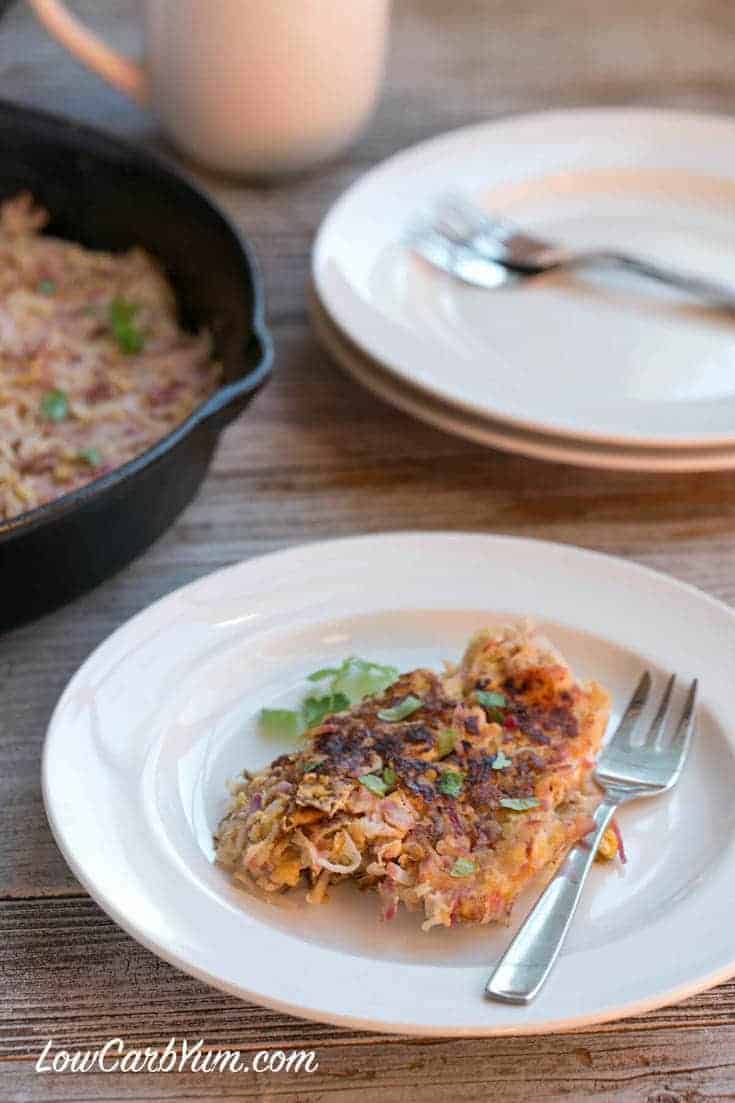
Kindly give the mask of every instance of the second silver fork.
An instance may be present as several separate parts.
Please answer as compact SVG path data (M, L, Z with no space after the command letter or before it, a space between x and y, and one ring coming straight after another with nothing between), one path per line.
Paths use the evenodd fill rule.
M595 829L573 848L529 914L494 971L486 987L486 996L505 1002L527 1004L535 998L551 971L567 934L600 841L618 807L633 799L659 795L671 789L678 781L686 759L694 726L697 680L691 683L684 706L669 741L664 740L667 714L675 680L671 677L642 744L633 744L633 735L650 692L652 676L646 671L642 676L612 739L601 754L594 776L603 791L603 798L594 815Z
M655 262L643 257L617 250L575 250L528 233L507 218L487 214L461 196L449 195L438 200L431 215L413 227L407 238L408 245L431 263L472 286L494 288L504 284L499 269L503 268L518 277L532 276L559 269L605 265L626 268L642 276L676 288L719 307L735 308L735 286Z

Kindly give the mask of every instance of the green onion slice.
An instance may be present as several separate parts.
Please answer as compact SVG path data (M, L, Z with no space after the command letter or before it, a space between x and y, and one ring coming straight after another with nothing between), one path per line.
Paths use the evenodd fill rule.
M99 467L102 462L101 452L95 447L89 447L79 451L78 455L78 459L86 463L93 468Z
M64 391L59 389L54 389L45 393L41 399L40 408L42 414L46 419L57 422L63 420L67 417L69 410L69 406L68 397Z
M135 316L138 310L138 305L121 298L116 298L110 303L109 312L109 322L113 334L121 351L128 355L134 355L141 352L145 344L145 340L142 332L135 322Z

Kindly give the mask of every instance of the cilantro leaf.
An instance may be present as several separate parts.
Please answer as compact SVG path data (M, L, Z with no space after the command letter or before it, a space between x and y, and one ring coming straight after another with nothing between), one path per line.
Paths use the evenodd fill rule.
M477 868L476 863L470 859L462 858L457 858L450 872L450 876L457 878L462 878L470 876L476 872Z
M348 697L350 704L356 704L365 698L382 692L395 682L399 673L397 668L368 661L353 656L344 661L333 680L331 687L331 691L344 693Z
M512 764L512 759L506 756L501 748L497 753L491 765L493 770L501 770L506 768Z
M340 668L330 668L322 668L308 675L307 680L314 682L320 681L328 677L333 677L340 673Z
M304 729L304 722L301 714L297 711L285 709L264 709L260 711L259 725L262 732L268 736L285 739L294 740L300 736Z
M308 729L320 723L329 714L342 711L349 706L349 699L341 692L320 697L310 696L305 699L302 708L305 724Z
M356 704L367 696L371 696L381 692L390 686L398 677L398 670L394 667L376 663L353 656L342 662L339 667L323 667L307 676L309 681L318 682L330 680L329 689L333 692L344 693L350 704Z
M355 657L349 657L338 667L324 667L307 676L310 682L319 683L326 692L307 696L299 709L263 709L260 715L260 727L264 733L284 739L296 739L306 730L322 722L327 715L342 711L359 702L366 696L381 692L394 682L398 676L398 670L394 667L378 664ZM97 449L88 449L78 453L78 458L95 467L102 461ZM120 300L115 300L111 307L117 305L117 313L121 313ZM121 318L127 317L124 301Z
M442 794L457 798L463 790L465 776L461 771L448 770L444 770L439 778L438 789Z
M478 701L486 711L487 717L489 721L503 724L505 717L502 711L507 702L505 695L500 693L478 690L474 693Z
M533 797L527 798L503 798L499 801L501 806L512 811L521 812L540 806L540 802L537 798Z
M382 779L387 787L391 789L396 785L397 777L396 771L392 767L388 766L383 769L382 774Z
M385 796L387 792L387 786L383 779L377 775L373 774L359 776L359 782L365 786L369 790L376 795L381 796Z
M440 760L453 752L457 739L457 733L450 729L445 729L438 734L436 744L437 755Z
M481 690L476 690L475 695L479 703L486 708L504 708L507 704L507 699L504 694L496 692L489 692Z
M378 718L387 722L396 722L404 719L411 715L422 707L423 703L420 699L413 695L408 695L394 706L379 710L377 714Z

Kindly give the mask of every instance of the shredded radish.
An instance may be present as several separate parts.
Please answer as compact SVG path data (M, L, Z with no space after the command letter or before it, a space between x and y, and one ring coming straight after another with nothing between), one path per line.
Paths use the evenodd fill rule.
M386 922L394 919L398 909L399 899L395 888L390 882L382 881L379 886L378 891L383 903L382 913L382 917Z
M334 873L346 875L354 872L360 865L362 857L350 835L346 832L344 833L345 851L349 854L350 860L347 864L334 863L318 852L316 846L306 837L302 831L298 830L294 832L294 837L299 844L306 852L313 868L320 868Z
M386 867L386 871L388 876L392 881L403 884L412 884L412 879L409 874L394 862L389 862Z
M382 802L381 810L385 819L393 826L405 830L409 830L414 821L414 817L408 809L401 803L394 799L389 799Z
M398 838L402 835L399 830L388 825L385 821L369 817L361 817L357 822L365 837L368 840L378 837L384 837L390 839Z

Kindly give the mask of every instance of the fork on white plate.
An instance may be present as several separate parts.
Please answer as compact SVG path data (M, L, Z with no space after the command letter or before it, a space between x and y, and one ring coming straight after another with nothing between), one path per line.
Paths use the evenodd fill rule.
M614 735L601 754L593 776L603 792L603 798L594 815L595 830L574 846L532 909L490 977L485 990L488 997L508 1003L528 1004L536 997L550 973L565 940L601 839L618 807L631 800L659 795L676 786L685 763L694 727L698 683L696 679L691 682L684 705L670 736L666 738L669 706L676 678L671 676L656 713L641 743L634 742L635 730L650 693L652 680L647 670L641 677Z
M607 249L575 250L526 232L504 216L488 214L461 196L449 195L437 200L431 214L415 223L407 235L407 244L436 267L473 286L492 290L509 282L509 273L519 278L533 276L557 270L596 266L621 267L676 288L719 307L735 308L735 286L665 265L627 252Z

